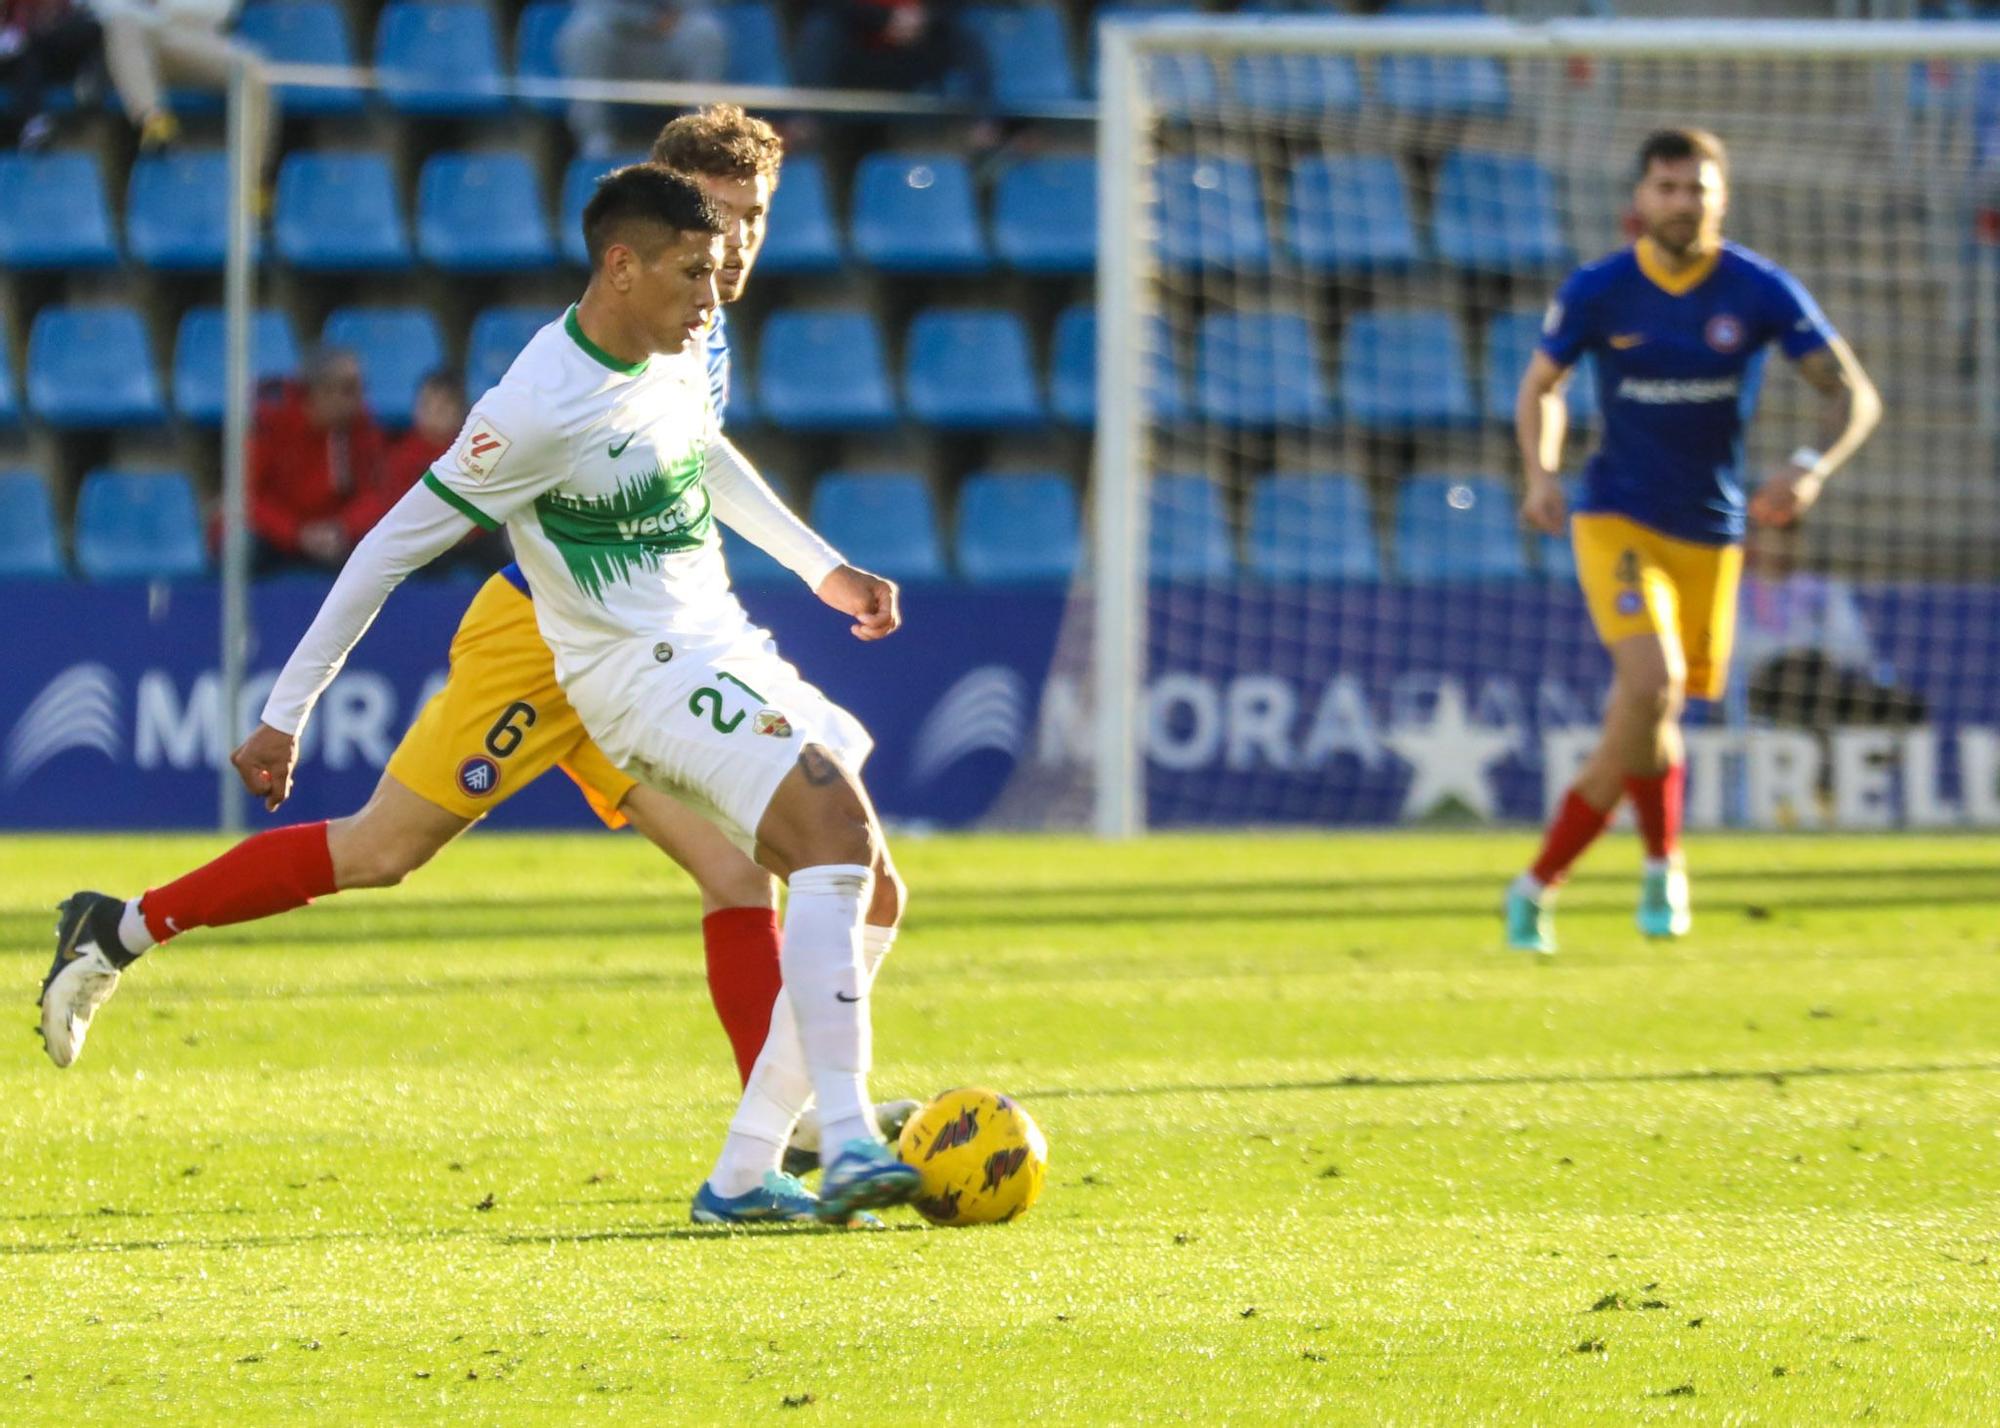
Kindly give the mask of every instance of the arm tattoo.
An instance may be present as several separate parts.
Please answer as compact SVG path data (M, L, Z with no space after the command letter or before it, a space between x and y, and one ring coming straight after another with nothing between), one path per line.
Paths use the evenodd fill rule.
M797 761L797 766L804 774L809 785L822 787L839 781L843 776L843 770L824 750L817 746L809 745L802 750Z

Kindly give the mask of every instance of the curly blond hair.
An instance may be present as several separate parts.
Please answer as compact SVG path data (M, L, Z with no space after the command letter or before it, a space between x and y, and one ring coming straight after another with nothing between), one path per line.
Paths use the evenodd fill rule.
M670 121L659 133L649 153L650 160L691 175L730 179L751 179L763 174L775 183L783 157L784 141L767 121L751 116L738 105L717 103Z

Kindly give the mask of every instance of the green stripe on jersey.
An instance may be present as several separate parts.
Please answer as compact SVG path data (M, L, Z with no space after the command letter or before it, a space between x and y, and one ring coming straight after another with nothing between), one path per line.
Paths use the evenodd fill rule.
M492 519L438 479L433 471L427 470L422 478L423 484L442 500L483 529L490 531L500 530L502 523Z
M629 580L636 571L659 569L663 555L698 548L714 526L708 493L701 480L706 460L706 447L697 443L670 469L658 466L622 481L616 491L604 496L579 496L551 490L536 498L535 505L542 532L559 553L581 592L602 602L607 584Z

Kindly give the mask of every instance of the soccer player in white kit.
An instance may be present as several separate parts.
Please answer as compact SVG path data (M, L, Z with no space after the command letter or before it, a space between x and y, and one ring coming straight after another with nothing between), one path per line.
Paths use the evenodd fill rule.
M460 541L470 526L508 528L563 689L601 749L630 774L711 814L790 888L781 955L785 987L746 1099L771 1093L765 1062L797 1061L805 1073L792 1093L816 1097L827 1156L816 1214L834 1224L915 1196L919 1178L880 1142L868 1093L870 1024L861 937L872 872L884 847L878 821L855 772L872 746L866 731L781 659L731 594L714 523L719 516L792 568L825 568L839 558L782 504L716 427L699 339L714 310L723 218L696 185L659 165L635 164L602 179L582 218L593 275L579 303L538 333L471 413L455 445L357 548L285 669L238 764L255 791L283 795L304 721L396 583ZM823 601L852 617L857 638L880 639L900 624L894 583L840 563L815 587Z

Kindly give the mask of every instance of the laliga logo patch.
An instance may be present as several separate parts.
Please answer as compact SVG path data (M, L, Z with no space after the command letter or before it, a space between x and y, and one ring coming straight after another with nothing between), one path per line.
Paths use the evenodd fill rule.
M511 439L507 437L482 416L468 427L460 443L459 464L463 471L477 481L482 481L492 474L511 445Z
M793 729L786 717L777 711L770 709L759 710L753 720L753 733L782 739L791 737Z
M1745 338L1744 328L1740 320L1729 314L1718 314L1709 320L1704 330L1705 339L1711 348L1722 353L1733 353L1741 347Z
M475 755L464 760L457 770L457 781L462 791L469 796L477 798L489 796L496 790L500 780L500 769L495 761L482 755Z

